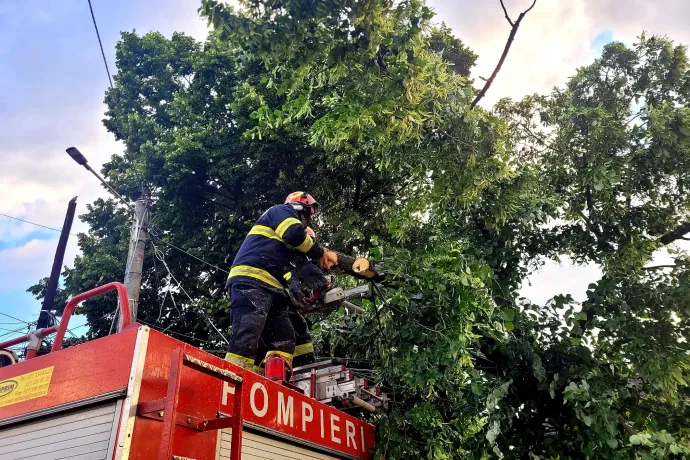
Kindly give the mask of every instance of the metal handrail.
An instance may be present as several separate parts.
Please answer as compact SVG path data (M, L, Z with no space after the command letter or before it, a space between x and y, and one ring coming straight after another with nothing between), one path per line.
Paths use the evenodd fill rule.
M71 316L77 305L81 302L113 290L118 290L119 306L122 319L122 330L131 324L131 316L128 297L127 290L124 284L117 282L112 282L107 284L79 294L73 297L67 304L64 310L60 324L58 328L51 352L53 352L61 349L65 333Z

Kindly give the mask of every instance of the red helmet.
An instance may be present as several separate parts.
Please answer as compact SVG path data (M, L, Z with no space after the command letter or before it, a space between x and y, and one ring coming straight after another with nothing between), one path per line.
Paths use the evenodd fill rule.
M320 206L312 196L305 192L297 191L299 192L294 192L288 195L286 199L285 204L290 204L300 206L298 205L302 205L305 209L311 209L311 215L318 214Z

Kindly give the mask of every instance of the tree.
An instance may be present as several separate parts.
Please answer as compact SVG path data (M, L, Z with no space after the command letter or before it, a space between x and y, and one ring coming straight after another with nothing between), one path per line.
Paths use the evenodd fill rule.
M556 253L570 256L577 262L598 264L605 276L588 287L587 300L579 306L567 298L556 297L545 311L525 303L516 318L513 339L483 351L489 362L503 362L503 379L511 382L491 420L499 434L493 441L502 449L549 456L560 455L577 456L579 451L596 458L659 458L688 451L687 424L682 422L687 413L688 315L686 255L673 251L676 265L669 270L648 266L656 252L687 234L688 202L683 185L688 173L690 122L688 105L690 75L686 50L663 38L642 36L632 50L618 42L606 46L600 59L577 72L564 89L557 89L549 96L531 96L517 103L502 101L496 108L508 124L517 155L540 168L541 181L559 201L557 220L545 233L560 241Z
M565 88L517 102L503 101L491 112L469 109L474 91L467 76L477 57L444 27L433 23L433 12L421 2L268 0L242 1L237 11L211 0L202 1L201 12L214 25L215 33L202 45L182 35L124 33L118 47L115 87L107 92L106 127L127 145L124 155L113 157L102 171L111 184L134 199L144 192L153 202L153 245L145 263L140 319L193 344L209 349L225 348L221 337L229 325L223 283L233 256L257 215L295 189L308 189L326 206L317 234L329 247L374 257L389 275L362 303L367 313L354 316L340 311L316 320L314 331L320 352L369 362L372 378L383 385L393 398L392 410L371 419L378 424L377 458L657 458L687 454L688 285L687 256L677 251L672 268L649 267L654 252L682 239L690 227L684 190L687 175L689 75L685 50L657 37L643 37L636 49L611 44L594 64L579 70ZM64 295L123 277L129 227L127 213L112 201L96 201L84 217L92 228L79 238L82 254L67 271ZM519 287L544 258L564 257L600 266L605 276L590 286L584 304L560 295L542 307L519 297ZM97 298L81 307L90 322L90 337L106 335L112 322L113 301Z

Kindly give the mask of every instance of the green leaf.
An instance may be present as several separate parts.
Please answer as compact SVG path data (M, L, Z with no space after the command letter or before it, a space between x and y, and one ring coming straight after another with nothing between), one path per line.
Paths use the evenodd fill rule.
M588 319L587 313L583 312L575 312L573 315L574 318L578 320L584 321Z
M507 331L512 331L514 328L514 324L511 322L506 322L505 321L504 326Z

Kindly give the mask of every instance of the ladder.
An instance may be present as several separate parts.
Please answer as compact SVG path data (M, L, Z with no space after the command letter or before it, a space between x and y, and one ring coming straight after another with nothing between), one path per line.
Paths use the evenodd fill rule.
M158 456L158 460L195 460L185 457L177 456L172 452L175 429L179 426L199 431L221 430L227 428L232 428L230 460L241 460L243 424L242 419L242 389L243 377L235 372L216 366L184 353L180 346L172 350L170 373L169 377L166 397L156 400L140 404L138 410L140 416L163 421L163 425ZM235 394L234 413L229 417L218 417L211 419L203 419L180 413L178 407L183 367L187 367L210 376L235 385Z

